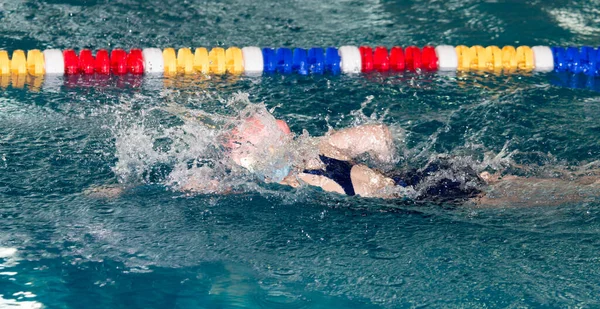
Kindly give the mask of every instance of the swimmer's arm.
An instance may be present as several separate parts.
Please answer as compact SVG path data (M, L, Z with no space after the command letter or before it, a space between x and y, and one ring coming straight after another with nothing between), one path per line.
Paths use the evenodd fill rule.
M127 189L125 186L117 184L109 185L92 186L84 190L83 194L90 197L104 199L108 199L117 198L123 195Z
M385 176L379 172L361 164L352 166L350 177L356 194L365 197L391 198L396 197L390 193L392 192L386 192L386 188L391 188L395 186L395 180Z
M329 135L322 137L319 144L319 150L321 154L339 160L348 161L367 152L380 162L392 162L394 149L392 136L388 127L384 125L363 125L357 127L349 128L337 131Z
M181 191L190 193L211 194L233 194L240 193L242 192L235 191L230 187L221 185L217 180L213 180L206 182L201 182L192 179L187 182L178 188ZM90 197L102 199L112 199L121 197L124 194L132 187L117 184L113 185L93 186L83 191L83 194Z
M290 186L296 188L301 186L301 182L307 184L311 186L319 187L325 191L338 193L345 194L345 192L341 186L331 179L324 176L305 173L299 173L298 175L294 176L289 175L282 180L279 184Z
M585 177L574 180L569 180L554 178L529 178L514 176L507 176L500 178L491 178L486 175L481 176L488 182L489 186L480 196L472 200L475 205L481 207L522 207L545 206L554 206L572 203L583 202L596 199L600 196L600 178L596 177Z
M213 179L208 181L202 180L202 181L192 178L187 180L187 182L179 187L179 191L191 193L210 194L232 194L236 193L231 187L223 184L217 180Z
M390 178L386 177L382 174L364 165L354 165L351 170L351 180L356 194L365 197L393 198L394 196L386 192L386 188L395 187L395 182ZM300 181L312 186L321 187L324 191L345 194L344 190L338 183L327 177L320 175L316 175L305 173L299 173L296 177L290 176L287 177L280 183L294 187L300 186Z

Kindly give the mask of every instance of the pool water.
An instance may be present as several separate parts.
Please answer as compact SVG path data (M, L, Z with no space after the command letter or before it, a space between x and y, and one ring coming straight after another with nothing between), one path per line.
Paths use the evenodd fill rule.
M279 118L285 119L297 134L321 135L330 130L378 120L390 126L398 143L399 167L417 166L438 153L463 158L475 165L487 162L522 176L554 176L556 171L597 164L600 153L600 100L598 79L556 73L523 75L408 73L347 76L311 76L213 77L207 80L194 77L94 78L59 78L36 85L4 88L0 103L0 307L19 308L493 308L591 308L600 306L600 201L520 208L509 205L490 209L411 203L407 201L349 198L306 187L296 190L239 179L244 190L231 195L190 195L174 190L174 172L198 151L210 151L211 130L183 123L176 111L206 112L212 115L235 115L236 106L263 103ZM35 1L13 0L0 2L0 49L234 46L309 47L313 46L370 45L584 45L596 46L600 40L600 1L289 1L125 1ZM105 199L83 193L91 188L120 185L128 187L121 196Z

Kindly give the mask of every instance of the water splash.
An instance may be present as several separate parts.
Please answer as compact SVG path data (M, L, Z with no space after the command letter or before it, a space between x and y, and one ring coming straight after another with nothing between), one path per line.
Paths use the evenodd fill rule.
M36 295L30 294L20 294L20 293L14 296L19 296L19 300L11 299L4 299L0 293L0 307L4 308L27 309L39 309L43 308L43 304L39 302L35 301L20 301L24 297L33 297ZM23 293L29 293L28 291Z
M115 156L117 160L113 170L121 183L155 183L165 185L175 190L193 191L207 193L227 191L237 187L251 185L256 177L268 182L278 182L286 175L291 165L308 152L296 149L301 145L300 149L307 149L309 137L305 134L296 140L282 133L274 116L263 103L251 103L247 94L238 93L224 102L227 109L225 113L209 112L197 109L192 109L168 102L163 105L137 111L127 108L117 115L117 124L113 130L115 141ZM261 123L260 131L249 134L242 140L235 138L242 132L250 132L258 129L251 127L251 123Z
M39 309L43 307L42 303L36 301L28 300L36 297L36 295L28 291L20 291L11 294L17 299L9 299L3 298L4 294L0 294L0 308L11 308L34 309ZM14 267L19 264L20 257L19 257L17 249L12 247L0 247L0 270L3 270L7 268ZM10 277L10 280L15 280L15 276L19 273L15 272L3 271L0 274L0 279ZM5 293L8 291L2 291ZM24 299L29 299L25 301Z
M201 106L189 108L168 100L158 105L137 110L130 104L125 104L122 111L116 114L116 124L112 130L115 138L115 156L117 160L113 170L122 184L140 183L164 185L174 190L204 193L215 193L250 189L265 192L257 183L279 182L291 172L302 172L293 167L306 166L306 162L319 157L319 139L312 136L305 130L297 136L284 134L273 114L276 108L267 109L266 104L250 102L248 93L238 93L227 99L221 99L224 107L221 111L206 109ZM382 171L397 170L399 166L407 170L423 169L433 162L443 160L446 166L429 174L427 178L417 186L385 188L382 194L415 198L423 196L443 178L458 182L466 189L479 189L483 185L477 174L486 170L501 171L511 164L512 152L508 152L508 144L498 153L486 152L485 147L471 140L451 153L440 154L433 150L437 137L444 129L440 129L426 141L414 147L407 148L405 129L393 123L389 128L396 147L392 152L392 158L383 162L369 156L360 157L356 160ZM373 97L369 95L358 109L350 112L350 123L352 127L371 124L381 124L390 110L370 110ZM329 134L335 131L330 127Z

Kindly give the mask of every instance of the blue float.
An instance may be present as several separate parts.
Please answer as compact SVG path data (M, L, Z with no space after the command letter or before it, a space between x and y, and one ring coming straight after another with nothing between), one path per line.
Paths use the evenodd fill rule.
M293 57L292 50L288 48L278 48L277 51L277 72L283 74L290 74L292 73L292 69Z
M295 48L293 52L293 61L292 70L297 73L301 75L308 75L309 71L309 69L307 57L307 52L305 49L301 48Z
M580 73L584 70L583 69L581 65L581 56L580 51L578 48L574 47L568 47L566 51L566 59L568 70L573 73Z
M323 48L311 48L308 52L308 59L309 69L311 74L323 74L324 72L324 52Z
M277 58L275 50L271 48L263 48L262 50L264 66L264 72L267 73L273 73L276 71L277 67Z
M326 49L325 56L325 69L326 71L335 75L340 74L341 70L340 71L340 66L341 58L338 53L338 49L333 47L329 47Z

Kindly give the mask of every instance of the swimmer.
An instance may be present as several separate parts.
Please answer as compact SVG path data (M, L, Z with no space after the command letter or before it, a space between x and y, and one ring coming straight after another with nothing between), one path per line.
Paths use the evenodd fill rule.
M395 144L389 128L381 124L370 124L334 131L320 137L309 137L307 133L295 136L285 121L276 119L264 108L251 108L235 121L225 120L226 125L211 122L211 126L218 126L221 133L216 146L222 146L221 156L227 170L255 175L258 180L268 183L276 183L292 187L311 186L320 188L325 191L352 196L419 201L448 205L474 205L480 207L504 207L546 205L557 205L597 200L600 195L600 170L592 164L582 167L580 173L557 171L565 175L560 178L540 178L493 174L486 172L478 173L468 164L461 165L459 160L447 157L438 157L421 168L385 173L360 162L370 162L378 166L382 165L393 166L395 162ZM173 188L190 193L234 193L233 189L228 186L228 180L192 176ZM101 198L113 198L123 194L127 187L109 185L89 188L85 194ZM189 115L187 110L172 109L168 111L178 114L187 121L206 122L204 118Z
M298 147L293 134L285 121L275 119L269 112L262 115L248 117L223 137L223 144L229 157L233 163L257 175L266 182L273 182L293 187L305 185L318 187L325 191L354 196L377 198L410 198L415 200L451 203L470 203L481 207L514 206L556 205L572 202L582 202L599 198L600 180L597 176L589 176L576 180L528 178L495 175L485 172L479 174L470 167L453 164L449 158L438 158L423 168L392 174L385 174L364 164L354 162L357 158L366 155L378 162L387 164L393 163L395 147L391 132L387 126L380 124L370 124L339 130L321 137L315 137L303 141L303 147ZM189 182L182 190L204 192L217 188L218 182L202 183ZM312 151L304 149L301 158L294 158L288 150L294 146L298 150L312 145Z

